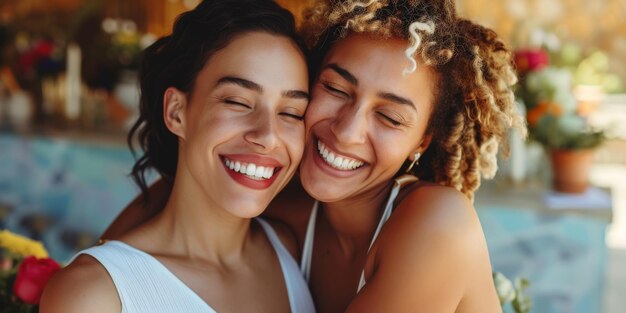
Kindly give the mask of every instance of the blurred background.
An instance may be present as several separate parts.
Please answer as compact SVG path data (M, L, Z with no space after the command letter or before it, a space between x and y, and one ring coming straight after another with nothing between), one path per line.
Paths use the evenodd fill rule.
M456 0L460 14L496 30L514 52L520 80L516 90L519 110L527 117L530 133L529 139L523 142L517 134L511 133L510 158L499 160L500 169L495 179L484 183L477 194L475 204L487 238L494 269L511 278L524 277L530 281L528 292L535 303L532 312L626 312L626 71L626 0ZM55 259L65 263L77 251L93 244L111 221L139 191L128 176L134 159L126 145L125 136L138 111L137 73L139 52L160 36L168 33L177 14L196 6L197 0L0 0L0 227L43 242ZM300 20L301 12L312 0L279 0L280 4L290 9Z

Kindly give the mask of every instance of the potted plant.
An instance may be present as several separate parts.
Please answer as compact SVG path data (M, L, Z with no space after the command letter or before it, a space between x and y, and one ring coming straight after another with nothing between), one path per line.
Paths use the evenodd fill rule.
M538 48L516 51L516 59L521 81L517 91L517 96L525 105L530 139L540 143L549 155L551 161L553 174L553 187L555 191L570 193L582 193L587 189L589 172L593 159L593 152L605 139L604 130L595 128L589 125L586 116L589 110L581 110L579 99L574 95L573 70L568 67L549 64L551 57L547 51Z

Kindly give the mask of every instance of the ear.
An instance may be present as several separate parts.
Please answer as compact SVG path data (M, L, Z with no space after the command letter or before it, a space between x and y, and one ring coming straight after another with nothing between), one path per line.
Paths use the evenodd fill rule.
M415 148L414 152L418 152L423 155L429 146L432 140L432 134L425 134L418 146ZM408 158L412 161L413 161L412 158L414 154L414 153Z
M173 133L179 137L185 139L186 119L186 94L174 87L170 87L165 90L163 101L163 117L166 127Z

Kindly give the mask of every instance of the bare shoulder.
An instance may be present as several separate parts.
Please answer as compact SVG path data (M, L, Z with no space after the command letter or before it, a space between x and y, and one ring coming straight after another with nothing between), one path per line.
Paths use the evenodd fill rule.
M465 302L479 280L485 291L478 295L484 300L477 310L481 312L498 312L499 305L494 297L493 283L489 282L491 275L489 256L481 226L472 204L466 196L452 188L420 182L419 188L414 188L400 200L390 218L384 226L367 259L365 267L365 277L367 284L351 304L349 312L359 312L370 309L398 312L412 312L416 307L425 312L464 312L456 310Z
M398 204L382 231L376 247L379 256L387 255L396 260L406 258L408 262L422 263L426 267L433 266L428 262L437 262L438 267L447 265L459 272L456 281L460 283L481 263L489 263L488 252L482 228L474 207L468 198L460 192L452 188L428 183L422 183L419 187L412 190ZM458 260L447 262L439 262L442 260Z
M121 312L121 305L116 288L106 270L99 262L90 256L86 255L82 255L77 258L72 263L56 273L47 284L43 294L40 306L40 312L45 313L70 313L74 312L115 313Z
M401 235L400 241L412 241L416 239L421 239L425 235L437 235L437 240L448 241L464 244L474 240L483 241L484 237L475 209L469 199L462 193L452 188L429 183L422 183L419 187L412 190L398 203L388 223L390 236Z

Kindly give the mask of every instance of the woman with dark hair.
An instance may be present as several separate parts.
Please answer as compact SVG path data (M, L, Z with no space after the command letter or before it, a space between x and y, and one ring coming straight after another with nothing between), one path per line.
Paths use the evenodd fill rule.
M305 116L306 132L305 152L299 170L299 178L278 195L265 213L285 222L296 234L302 254L301 267L319 312L426 312L430 313L501 312L495 290L487 247L481 226L471 202L483 176L491 179L497 170L496 156L510 128L524 129L522 117L517 113L511 87L516 81L510 52L493 31L456 16L454 0L319 0L305 15L302 33L312 51L309 61L313 79L311 100ZM136 201L121 215L104 236L121 233L160 211L163 202L153 198L145 207ZM170 185L162 181L150 188L166 195Z
M171 35L161 38L144 52L140 73L141 100L140 117L129 137L138 132L139 140L145 153L133 167L133 176L146 193L144 174L148 168L155 168L173 188L162 211L141 226L124 235L79 253L73 262L53 277L43 294L41 312L246 312L314 312L311 296L292 255L298 250L295 240L285 227L256 218L292 177L302 156L305 132L303 118L308 102L308 78L305 58L295 35L293 16L270 0L204 0L193 10L182 14L176 21Z

